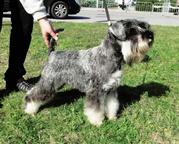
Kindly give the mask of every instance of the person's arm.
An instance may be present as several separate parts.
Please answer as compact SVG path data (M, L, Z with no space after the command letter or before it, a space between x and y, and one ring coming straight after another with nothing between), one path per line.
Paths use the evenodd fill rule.
M58 38L57 35L59 34L55 33L53 28L51 24L48 20L47 17L44 17L38 20L38 21L41 28L42 35L45 43L48 48L49 46L49 38L48 40L49 37L47 36L51 35L57 42Z
M20 1L22 4L27 13L32 14L35 20L37 20L43 17L46 17L47 15L46 9L43 3L43 0L20 0Z
M55 40L59 39L57 37L57 35L54 31L53 27L52 26L48 20L47 18L47 14L46 9L43 3L43 0L20 0L20 1L22 4L27 13L32 14L34 19L38 21L41 28L42 35L45 43L48 48L49 46L48 35L51 35Z

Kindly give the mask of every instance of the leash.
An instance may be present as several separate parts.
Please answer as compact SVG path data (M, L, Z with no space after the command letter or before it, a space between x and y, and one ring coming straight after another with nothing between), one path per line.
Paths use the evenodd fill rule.
M146 79L147 73L149 62L146 62L145 73L143 77L142 84L144 84Z
M104 6L107 19L108 22L108 26L111 26L111 22L109 13L107 5L106 0L103 0L103 2Z
M55 46L57 45L56 40L54 39L49 35L48 39L49 41L48 54L49 56L51 52L55 50ZM103 0L103 2L104 6L107 19L108 23L108 26L111 26L111 22L109 13L107 5L106 0ZM60 29L55 30L55 33L63 32L65 30L62 28L58 28Z
M48 50L48 54L49 56L51 52L55 50L55 47L57 44L56 40L51 36L49 34L48 38L49 44ZM63 32L64 30L64 28L58 28L60 29L56 29L55 32L56 33Z
M143 77L142 84L144 84L146 79L149 67L150 58L147 54L144 59L145 64L146 62L145 73Z

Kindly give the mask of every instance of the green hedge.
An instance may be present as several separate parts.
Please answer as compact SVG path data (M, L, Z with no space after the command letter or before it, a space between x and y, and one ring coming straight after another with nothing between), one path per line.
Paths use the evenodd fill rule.
M165 1L163 0L137 0L137 2L145 2L158 3L163 3ZM171 3L175 4L176 2L176 0L170 0Z
M152 11L152 6L154 3L157 4L161 4L161 6L164 1L164 0L163 1L155 0L154 0L137 0L136 7L135 6L136 11ZM175 6L176 2L176 0L170 0L172 6Z
M96 7L96 1L94 0L87 0L82 2L81 1L81 6L86 7Z
M135 9L137 10L135 11L152 11L152 4L153 6L152 2L137 2L136 5Z
M81 0L81 6L84 7L96 7L96 0ZM117 6L115 2L115 0L106 0L108 7L117 7ZM98 7L102 7L103 4L103 0L99 0L99 4Z

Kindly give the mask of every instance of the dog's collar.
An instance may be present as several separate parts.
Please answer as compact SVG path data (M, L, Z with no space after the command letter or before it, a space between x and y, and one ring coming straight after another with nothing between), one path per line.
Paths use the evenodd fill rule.
M123 40L121 39L115 35L114 31L113 31L112 27L109 27L109 33L112 35L110 35L113 39L121 41Z

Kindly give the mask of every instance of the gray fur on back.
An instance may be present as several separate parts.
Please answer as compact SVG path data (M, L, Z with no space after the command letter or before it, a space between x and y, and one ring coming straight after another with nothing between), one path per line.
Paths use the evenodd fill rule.
M120 69L121 67L122 58L122 54L119 53L117 56L116 53L115 49L111 48L110 49L111 45L110 39L106 38L99 47L95 47L87 50L82 50L74 52L75 51L66 51L62 52L58 51L55 51L50 54L49 59L47 63L42 72L42 77L47 77L54 81L56 86L60 86L64 84L68 84L77 89L78 89L83 92L87 92L90 88L92 86L97 86L102 85L106 82L113 72L114 72Z

